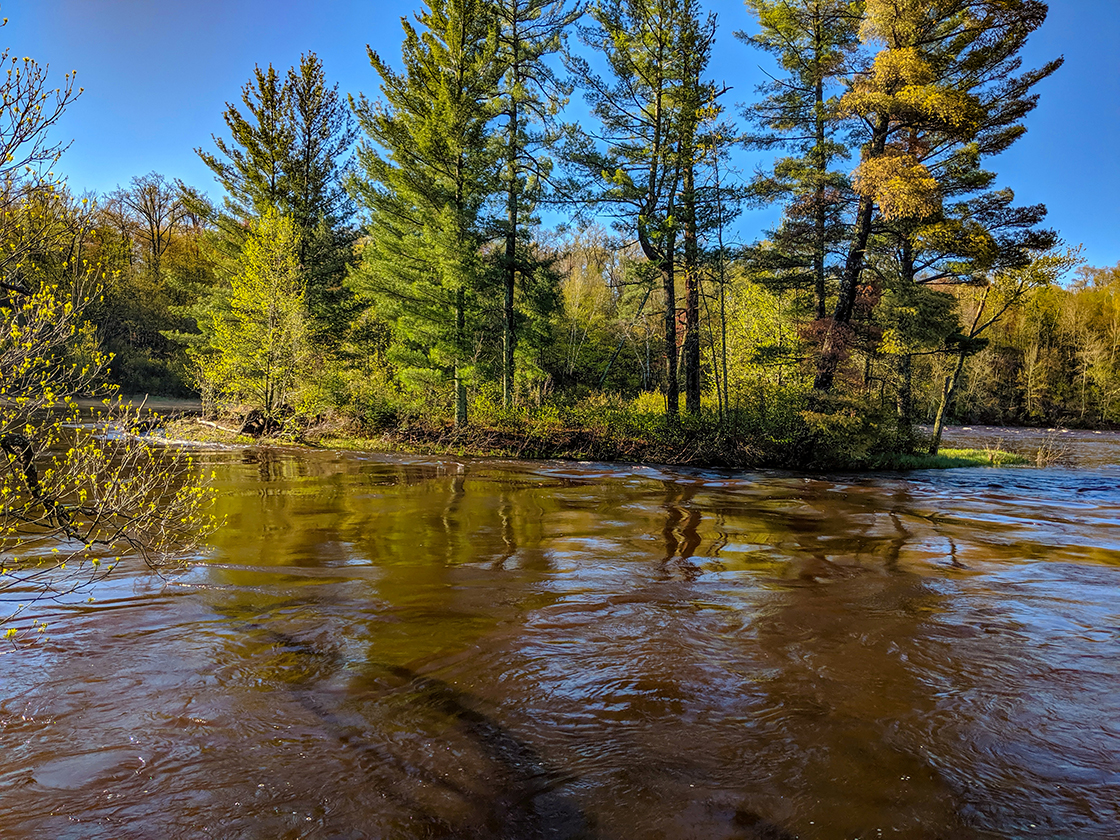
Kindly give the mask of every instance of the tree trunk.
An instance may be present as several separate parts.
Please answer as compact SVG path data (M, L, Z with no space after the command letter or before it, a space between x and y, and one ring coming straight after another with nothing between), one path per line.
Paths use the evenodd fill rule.
M685 162L683 190L684 230L685 307L686 329L683 350L685 374L686 411L692 415L699 415L701 407L701 370L699 300L699 267L694 188L694 166L690 159Z
M898 358L898 373L899 381L897 395L897 407L899 443L909 449L913 436L913 408L912 385L912 355L903 353Z
M509 178L505 254L505 264L503 320L503 406L509 408L513 402L514 379L514 354L516 343L514 301L515 284L517 271L516 252L518 225L518 137L519 119L516 90L520 82L518 57L516 53L518 38L515 13L512 36L515 53L511 68L513 75L513 83L510 96L510 109L508 131L508 174Z
M929 449L929 454L936 455L939 449L946 416L957 389L967 354L960 352L953 373L944 379L941 399L934 423L933 434Z
M913 436L912 355L904 352L898 359L898 374L899 378L897 394L898 432L899 445L909 452L912 445ZM913 242L908 235L902 240L900 257L902 281L909 286L916 286L916 273Z
M643 224L639 222L637 230L639 243L647 259L659 268L665 300L665 309L663 323L663 339L666 357L666 418L672 423L679 419L679 392L677 342L676 304L674 262L675 258L675 231L669 231L663 251L659 251L650 239ZM669 211L670 216L673 208L670 204ZM675 185L670 193L675 193Z
M676 421L679 417L679 393L677 339L677 316L672 235L666 249L666 258L661 268L661 272L665 299L664 332L666 359L666 416L671 421Z
M818 362L818 368L814 383L814 389L823 392L831 391L835 374L843 353L846 328L852 316L864 262L864 257L874 218L875 203L872 196L862 196L859 202L856 220L834 311L833 326L826 337ZM889 124L887 116L879 116L869 147L868 158L879 157L884 152Z
M815 111L817 184L814 199L815 232L814 241L814 278L817 309L817 318L822 321L826 316L825 254L826 247L826 230L827 216L824 203L824 190L823 185L827 167L825 148L825 127L823 74L820 61L822 46L821 22L819 16L819 8L816 8L814 65L815 69Z
M456 335L457 343L453 374L455 386L455 425L461 428L467 424L467 403L465 382L462 371L462 357L465 333L465 303L463 290L460 288L456 293L455 313L456 321Z
M725 419L730 410L728 384L727 343L726 288L725 257L723 235L724 223L718 150L713 150L714 183L717 206L717 233L720 306L720 359L719 363L722 371L723 407L724 415L721 420Z
M952 374L945 378L943 385L941 400L935 420L933 434L929 449L930 455L936 455L939 449L941 437L946 416L957 389L967 354L963 351L958 354L957 363ZM994 318L981 326L981 322L992 286L988 285L985 289L974 316L968 334L970 340L978 335L996 319ZM999 318L999 313L994 317Z
M514 298L517 268L516 263L516 238L518 205L515 185L511 184L509 192L508 223L506 242L503 319L503 406L508 408L512 403L513 397L515 368L514 353L516 344Z

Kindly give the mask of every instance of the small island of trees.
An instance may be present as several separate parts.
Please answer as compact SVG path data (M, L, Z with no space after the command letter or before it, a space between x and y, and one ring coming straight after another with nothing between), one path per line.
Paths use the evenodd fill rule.
M1022 48L1047 17L1042 1L747 0L740 49L768 54L778 70L744 105L729 99L736 80L714 80L709 69L712 46L727 30L695 0L433 0L405 20L400 61L370 51L370 94L343 95L313 52L288 69L260 65L224 113L227 132L196 149L222 190L216 201L201 188L149 172L105 195L75 198L60 181L49 202L9 189L7 207L42 214L67 233L66 253L30 253L42 289L68 281L76 266L95 266L99 287L71 317L81 324L67 346L106 359L108 379L125 393L201 396L207 414L237 431L248 414L257 434L308 441L364 441L388 448L818 468L888 466L902 456L938 451L945 422L1103 425L1120 421L1120 268L1089 269L1046 223L1044 205L1022 206L990 167L1022 135L1042 83L1062 62L1023 67ZM767 206L781 210L773 229L743 234L742 211ZM737 168L743 148L761 153L768 165L747 176Z

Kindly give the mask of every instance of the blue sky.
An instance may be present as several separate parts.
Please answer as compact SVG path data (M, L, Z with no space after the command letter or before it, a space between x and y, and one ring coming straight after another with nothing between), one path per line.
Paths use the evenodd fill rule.
M15 56L31 56L59 76L74 69L85 91L56 129L55 139L74 139L62 166L74 190L105 192L139 174L156 171L215 193L212 176L192 150L212 147L211 134L223 132L222 112L227 101L236 101L255 64L286 68L297 62L301 52L316 51L327 74L344 92L377 94L377 79L366 58L367 43L390 60L399 57L400 18L417 8L418 0L0 0L0 12L10 20L0 34ZM1049 222L1071 244L1084 244L1087 263L1098 266L1120 264L1120 4L1115 0L1053 0L1047 23L1028 45L1024 56L1030 67L1062 54L1067 62L1058 74L1040 85L1041 105L1027 118L1028 135L991 164L1022 203L1044 202L1050 210ZM732 86L731 100L750 100L767 60L735 39L732 31L750 27L750 19L739 1L711 0L706 6L720 16L720 31L710 75ZM756 239L773 218L772 213L748 211L739 222L741 239Z

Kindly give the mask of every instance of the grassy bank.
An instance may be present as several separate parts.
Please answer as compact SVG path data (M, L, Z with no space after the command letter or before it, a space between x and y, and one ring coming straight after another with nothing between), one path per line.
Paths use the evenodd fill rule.
M187 416L170 422L163 432L169 439L242 445L265 444L301 445L318 448L439 456L461 456L527 459L562 459L744 469L766 467L822 471L938 469L1026 464L1032 461L1023 455L993 449L973 450L944 449L937 456L891 451L886 441L888 432L856 417L828 415L798 416L799 422L750 426L749 418L737 417L731 422L704 415L669 425L659 413L618 410L608 404L561 413L557 411L529 413L496 410L460 429L447 422L404 422L372 431L351 420L338 419L300 426L277 438L256 438L239 434L236 420L215 423Z
M892 453L885 455L874 467L878 469L891 470L942 469L973 467L1004 466L1026 465L1034 463L1024 455L995 449L954 449L942 448L936 456L925 453Z

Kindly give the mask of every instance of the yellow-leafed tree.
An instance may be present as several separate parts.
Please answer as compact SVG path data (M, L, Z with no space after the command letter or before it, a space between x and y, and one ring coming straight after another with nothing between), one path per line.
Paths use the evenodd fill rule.
M299 232L290 217L270 208L253 224L242 253L239 272L233 277L227 307L214 313L209 347L191 352L198 362L204 386L212 387L220 402L245 406L262 411L269 422L278 423L286 412L297 408L297 392L307 359L306 331L305 278L299 260Z
M1003 241L991 229L1016 222L988 218L1001 197L991 189L995 175L980 168L981 160L1006 150L1025 130L1021 122L1038 101L1033 87L1060 67L1060 58L1033 70L1022 70L1021 53L1029 36L1045 21L1047 5L1036 0L865 0L860 34L865 46L874 52L839 102L838 115L851 121L863 139L860 162L851 176L858 203L848 239L847 256L839 280L834 311L819 358L814 387L827 392L846 354L856 302L864 288L863 274L876 232L888 227L900 235L905 282L924 282L941 268L932 263L960 256L952 274L979 273L990 267ZM952 231L952 241L976 240L965 253L923 254L938 228ZM921 269L923 259L931 266L926 277ZM1032 244L1048 248L1053 242L1040 240ZM1029 236L1022 236L1024 249L1032 245Z

